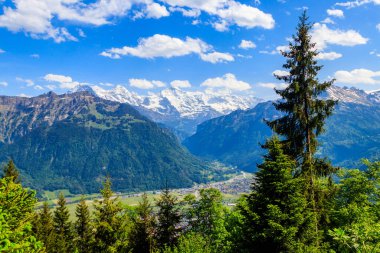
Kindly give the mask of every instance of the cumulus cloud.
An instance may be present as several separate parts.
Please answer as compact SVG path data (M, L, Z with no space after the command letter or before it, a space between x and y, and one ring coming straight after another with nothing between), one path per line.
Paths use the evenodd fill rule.
M371 3L376 5L380 5L380 0L353 0L355 1L340 2L335 4L338 6L340 6L348 8L352 8L361 6L367 4L371 4Z
M281 52L284 52L289 50L289 46L287 45L280 45L275 48L275 50L267 51L269 50L263 50L259 51L259 53L264 54L268 54L272 55L281 54Z
M275 22L272 15L264 12L255 7L232 0L160 0L97 0L88 2L83 0L11 0L13 3L13 7L7 6L3 6L3 13L0 17L0 27L4 27L13 32L23 32L33 38L40 39L52 39L58 43L66 41L77 41L78 39L74 36L64 27L56 26L66 21L80 25L82 24L96 26L112 24L115 18L129 16L133 18L152 18L156 19L169 16L171 11L180 11L185 17L198 17L202 11L210 15L210 22L204 22L218 26L213 24L223 24L223 26L219 26L219 30L227 30L229 26L234 25L247 28L260 27L267 29L273 29ZM78 30L79 37L83 37L83 31Z
M284 76L287 76L291 74L287 71L281 70L276 70L271 73L275 76L281 77Z
M25 79L20 77L16 77L16 81L20 82L25 83L27 87L35 86L33 85L35 84L33 80L29 79Z
M343 55L339 53L333 52L321 52L317 55L316 59L319 60L335 60L341 58Z
M262 83L258 83L257 85L264 88L273 89L281 89L286 88L286 84L282 83L278 83L264 82L260 82Z
M378 23L376 27L378 31L380 31L380 23L379 24Z
M243 81L237 80L235 75L230 73L228 73L222 76L223 77L210 78L204 81L201 85L202 87L215 88L226 89L236 91L243 91L251 89L251 85L248 83Z
M363 84L370 85L380 84L380 71L374 71L366 69L355 69L351 71L337 71L334 75L335 78L338 83L353 85Z
M166 17L170 15L169 11L166 8L166 7L157 3L150 3L152 4L148 4L146 8L146 16L147 18L151 18L158 19L162 17Z
M0 81L0 86L4 87L8 86L8 83L4 81Z
M331 16L337 17L339 18L343 18L344 16L344 12L342 10L336 9L328 9L327 12L328 15Z
M49 82L58 83L60 88L63 89L72 89L83 83L75 81L69 76L60 75L54 74L48 74L44 76L44 80L48 81Z
M141 58L149 59L158 58L156 57L169 58L189 55L192 54L198 54L202 60L213 63L232 61L234 61L233 56L227 53L222 53L214 51L213 47L199 39L195 39L188 37L184 40L165 35L157 34L150 37L140 39L136 47L131 47L127 46L120 48L112 48L102 52L100 55L114 59L118 59L124 56L130 55Z
M151 89L165 87L166 85L166 84L160 81L152 80L152 81L144 79L129 79L129 84L132 88L133 87L141 89Z
M251 49L256 48L256 46L254 42L247 40L242 40L239 46L239 48L246 49Z
M195 10L204 12L212 16L217 21L210 22L217 31L227 31L229 26L234 25L247 28L261 27L265 29L273 29L275 22L272 15L264 12L255 7L231 0L210 0L206 1L202 0L162 0L173 8L180 8L193 11Z
M316 23L313 27L311 34L312 35L312 39L316 44L318 49L321 50L325 49L329 45L352 46L362 45L368 43L368 38L363 37L361 34L354 30L349 30L345 31L341 30L335 30L328 28L326 24Z
M175 80L170 83L171 87L178 89L184 88L188 88L192 87L191 83L187 80Z

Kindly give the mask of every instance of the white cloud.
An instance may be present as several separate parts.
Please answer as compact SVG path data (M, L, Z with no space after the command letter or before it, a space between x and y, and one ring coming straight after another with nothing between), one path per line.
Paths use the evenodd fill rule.
M27 87L35 86L33 85L35 84L33 80L21 78L22 77L16 77L16 81L20 82L25 83Z
M72 89L76 87L82 83L75 81L69 76L60 75L52 74L48 74L44 76L44 80L45 80L49 82L54 82L59 83L59 87L62 89Z
M152 3L148 5L147 4L146 10L147 14L146 16L147 18L151 18L158 19L162 17L166 17L170 15L170 14L166 8L166 7L157 3Z
M338 6L340 6L350 8L358 7L363 5L372 3L376 5L380 5L380 0L353 0L355 1L341 2L335 4Z
M231 54L227 53L214 52L210 53L202 54L200 55L202 60L207 62L214 63L214 64L217 63L230 62L234 61L234 57Z
M231 74L232 73L228 73L221 77L211 78L210 78L204 81L201 85L202 87L215 88L227 89L237 91L243 91L251 89L251 85L250 84L236 79L235 75Z
M195 18L200 16L201 12L200 10L196 9L186 9L179 7L171 7L169 8L171 12L177 11L182 13L183 16L187 17L191 17Z
M378 23L376 27L378 31L380 31L380 23L379 24Z
M219 17L226 21L230 24L235 24L241 27L249 28L260 27L267 29L274 29L275 22L272 15L265 13L258 9L254 7L243 4L233 1L229 1L227 8L220 9L216 12Z
M251 49L256 48L256 46L254 42L247 40L242 40L239 46L239 48L246 49Z
M234 25L247 28L261 27L267 29L273 29L275 22L272 15L264 12L255 7L232 0L160 0L96 0L92 1L78 0L12 0L13 6L3 7L3 13L0 17L0 27L4 27L13 32L23 32L33 38L40 39L52 39L58 43L66 41L78 41L66 28L56 25L66 21L76 24L81 24L97 26L112 24L116 18L128 16L132 18L162 18L170 15L170 13L164 4L170 5L169 11L180 11L184 16L191 17L198 17L202 11L209 14L211 21L205 23L213 24L216 29L223 30L227 30L229 26ZM83 38L83 33L78 29L78 36ZM137 11L131 12L133 6L136 6ZM223 24L222 26L216 24Z
M344 18L344 12L342 10L336 9L328 9L327 12L328 15L331 16L337 17L340 18Z
M281 46L277 46L275 50L267 51L269 50L263 50L259 51L259 53L264 54L268 54L272 55L281 54L281 52L284 52L289 50L289 46L287 45L279 45Z
M335 60L341 58L343 55L339 53L333 52L321 52L317 55L316 59L319 60Z
M5 87L8 86L8 83L4 81L1 81L0 83L0 87L1 86Z
M312 40L316 43L319 50L323 50L329 45L351 46L362 45L367 43L368 39L363 37L361 34L356 31L352 30L342 31L344 30L333 30L328 28L326 24L316 23L313 27L311 34L312 36Z
M5 51L1 49L0 50L0 54L5 53Z
M262 82L260 83L257 84L257 85L264 88L272 89L276 88L277 89L281 89L286 88L286 84L280 83L263 82Z
M133 87L141 89L151 89L165 87L166 85L166 84L160 81L152 80L152 81L144 79L129 79L129 84L132 88Z
M39 85L37 85L33 86L34 89L39 90L44 90L44 88L43 87Z
M22 93L17 96L22 97L28 98L32 96Z
M230 61L234 60L233 56L227 53L222 53L214 51L212 46L211 46L199 39L195 39L188 37L184 40L164 35L157 34L150 37L140 39L136 47L130 47L126 46L121 48L112 48L101 53L100 55L114 59L118 59L122 56L126 56L129 55L141 58L151 59L159 57L168 58L190 55L191 54L198 54L202 60L213 63Z
M328 17L329 18L327 18L320 22L327 24L335 24L335 23L332 19Z
M44 79L47 81L51 82L55 82L64 83L71 82L73 81L71 77L69 76L60 75L52 74L48 74L44 76Z
M265 13L257 8L231 0L162 0L166 3L173 7L178 7L187 8L191 10L196 10L205 12L212 16L214 16L217 20L211 23L215 29L219 31L223 31L228 30L228 26L235 25L247 28L261 27L265 29L273 29L275 22L271 14Z
M69 21L77 23L88 24L96 26L110 24L113 17L125 16L127 12L132 6L133 1L117 0L99 0L87 4L81 0L11 0L14 4L14 8L10 7L3 7L3 15L0 15L0 27L4 27L13 32L24 32L34 38L43 39L53 38L56 42L71 41L76 41L77 39L69 33L67 29L63 27L56 27L52 24L54 20Z
M369 85L380 84L380 71L373 71L366 69L355 69L351 71L337 71L334 76L336 80L338 83L354 85L363 84Z
M191 83L187 80L175 80L170 83L171 87L179 89L184 88L188 88L192 87Z
M276 70L271 73L275 76L288 76L290 73L288 71L280 70Z

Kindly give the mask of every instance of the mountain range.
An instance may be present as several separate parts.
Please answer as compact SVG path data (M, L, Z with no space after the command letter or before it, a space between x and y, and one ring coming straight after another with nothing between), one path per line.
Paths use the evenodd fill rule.
M130 91L123 86L119 85L112 89L108 90L98 86L79 85L70 92L87 91L101 98L122 103L127 103L131 105L143 115L156 122L164 125L174 131L180 139L187 137L195 133L197 125L207 120L228 114L239 109L248 109L253 107L259 102L264 101L251 95L238 95L230 93L215 93L183 90L175 88L171 88L165 89L157 93L151 93L144 96Z
M334 113L326 122L326 132L318 138L321 144L317 154L322 157L328 157L334 165L351 167L358 166L360 158L380 158L380 92L367 93L359 89L333 86L322 96L338 100ZM259 103L254 109L235 111L228 115L209 120L199 125L196 134L186 139L184 143L193 154L210 159L216 159L228 164L234 165L241 169L256 171L256 164L260 162L265 151L259 147L264 141L273 134L263 119L270 120L281 117L281 113L275 110L272 101Z
M180 144L175 136L171 132L148 119L127 103L119 103L103 99L86 92L79 92L60 95L51 92L33 98L0 96L0 162L5 162L12 158L21 172L24 184L35 189L46 190L69 189L72 193L97 192L107 175L111 176L115 189L128 191L154 189L160 189L167 184L174 188L191 186L195 183L205 182L218 174L214 169L192 155L184 148Z

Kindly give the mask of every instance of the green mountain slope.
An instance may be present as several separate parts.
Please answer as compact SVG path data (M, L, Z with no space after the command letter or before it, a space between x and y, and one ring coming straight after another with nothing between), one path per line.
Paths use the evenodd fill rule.
M189 187L195 182L205 182L212 172L209 167L193 156L180 145L177 140L169 131L162 128L140 115L137 111L127 104L122 104L97 98L87 93L76 93L57 96L51 93L32 99L4 97L0 97L0 130L2 142L0 149L0 161L3 162L12 157L23 174L25 184L34 188L47 190L68 189L74 193L98 191L101 183L108 174L112 177L115 189L120 190L142 190L162 188L167 182L170 187Z
M246 111L237 111L225 116L210 120L199 125L197 133L184 141L185 146L194 154L211 159L216 159L249 171L256 171L256 164L260 162L264 152L259 145L264 143L266 138L272 135L271 130L266 125L263 119L270 120L281 115L274 108L271 102L266 102L258 105L254 108ZM357 165L361 158L380 158L380 105L373 104L369 105L343 102L337 106L333 116L327 120L326 127L326 132L319 138L321 146L317 154L322 157L328 157L336 165L347 166L349 167Z

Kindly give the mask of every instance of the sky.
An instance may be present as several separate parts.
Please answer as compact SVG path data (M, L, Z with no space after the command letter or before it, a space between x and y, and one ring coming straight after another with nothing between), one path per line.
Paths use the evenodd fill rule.
M319 52L319 63L325 66L318 77L322 81L336 78L336 85L360 88L369 91L380 89L380 0L241 0L30 0L0 0L0 95L34 96L51 91L62 93L78 85L97 85L109 90L120 84L140 94L147 94L171 87L206 92L225 92L241 94L253 94L258 97L269 98L274 96L273 87L282 88L282 84L274 78L273 73L285 73L282 64L286 61L279 51L286 49L297 24L299 15L307 8L313 27L311 34Z

